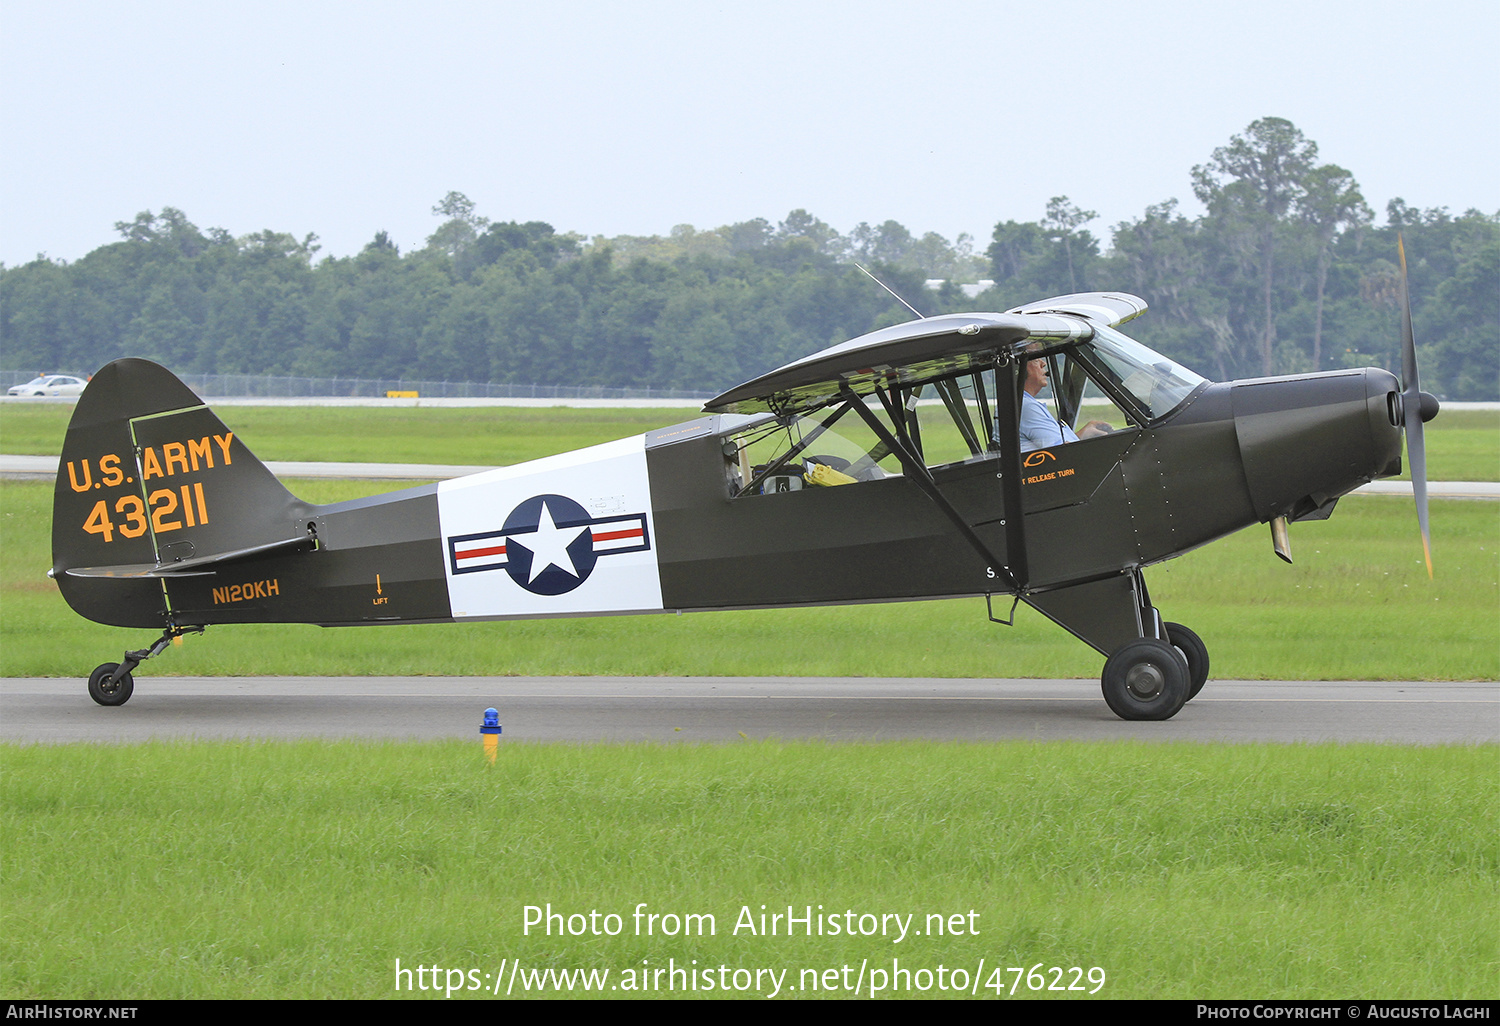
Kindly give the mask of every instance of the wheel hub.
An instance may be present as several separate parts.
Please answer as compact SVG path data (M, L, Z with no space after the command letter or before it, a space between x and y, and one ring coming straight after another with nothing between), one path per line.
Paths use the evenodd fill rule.
M1164 684L1164 676L1160 668L1149 662L1140 662L1130 668L1126 673L1126 685L1131 693L1142 699L1150 699L1156 697L1161 691Z

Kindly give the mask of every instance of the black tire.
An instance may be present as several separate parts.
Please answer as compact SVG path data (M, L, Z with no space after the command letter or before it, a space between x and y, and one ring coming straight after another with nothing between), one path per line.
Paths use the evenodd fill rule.
M91 698L97 703L104 706L117 706L125 704L133 693L133 678L130 673L118 674L119 663L103 663L92 672L88 681L88 690Z
M1123 720L1165 720L1175 715L1186 702L1189 688L1188 664L1177 649L1166 642L1153 638L1140 638L1123 645L1107 660L1101 678L1103 695L1111 710Z
M1169 622L1164 624L1169 641L1184 657L1188 665L1189 677L1188 701L1193 699L1202 689L1209 675L1209 657L1206 646L1199 636L1190 629L1180 624Z

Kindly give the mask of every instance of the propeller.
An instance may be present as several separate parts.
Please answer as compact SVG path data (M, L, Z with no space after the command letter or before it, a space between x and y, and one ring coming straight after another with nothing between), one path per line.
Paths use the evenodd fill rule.
M1433 395L1420 392L1407 277L1407 266L1402 239L1398 232L1398 250L1401 272L1402 325L1402 382L1401 405L1414 494L1429 578L1433 577L1428 518L1428 507L1423 423L1437 414L1440 403Z

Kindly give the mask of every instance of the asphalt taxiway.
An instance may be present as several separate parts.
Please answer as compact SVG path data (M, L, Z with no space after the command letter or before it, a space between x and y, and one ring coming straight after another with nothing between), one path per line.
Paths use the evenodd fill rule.
M1096 681L844 678L324 677L230 678L143 676L127 705L107 709L90 701L82 679L0 679L0 740L23 743L128 743L174 739L360 738L365 739L476 739L486 706L499 709L504 742L659 742L729 743L770 738L858 742L915 738L952 741L1037 740L1115 740L1251 743L1367 742L1425 744L1500 744L1500 683L1212 681L1171 721L1124 722L1108 711Z

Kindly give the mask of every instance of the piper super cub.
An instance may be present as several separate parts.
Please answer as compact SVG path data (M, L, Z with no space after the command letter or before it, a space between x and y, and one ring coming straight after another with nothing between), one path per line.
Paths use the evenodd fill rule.
M699 419L598 446L365 499L317 506L295 498L196 395L162 366L132 358L102 367L79 400L65 439L55 494L52 575L73 610L99 623L161 630L155 644L95 669L87 686L96 703L120 706L133 694L133 670L179 635L223 623L394 624L835 604L974 596L1003 597L1031 606L1105 656L1101 685L1108 707L1125 719L1169 719L1205 685L1209 653L1194 631L1163 619L1148 595L1143 569L1256 523L1271 523L1274 548L1287 559L1287 521L1327 518L1338 498L1372 479L1400 473L1402 432L1407 436L1424 545L1427 537L1422 422L1437 413L1437 400L1419 391L1408 311L1403 336L1404 381L1375 367L1214 384L1129 338L1118 327L1146 311L1140 298L1113 292L1056 297L1008 311L922 317L825 349L718 395Z

